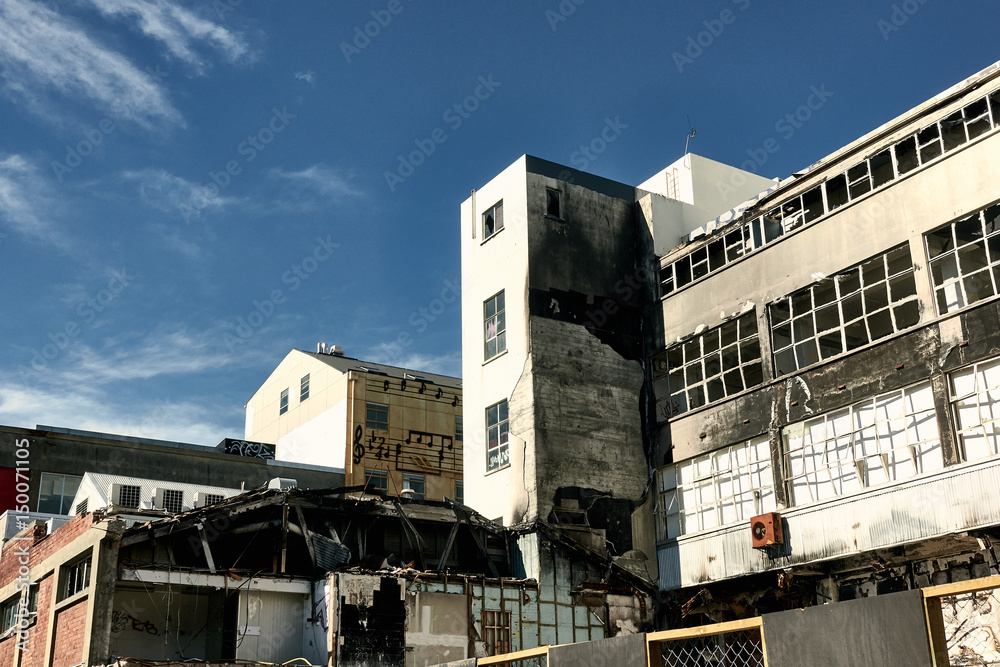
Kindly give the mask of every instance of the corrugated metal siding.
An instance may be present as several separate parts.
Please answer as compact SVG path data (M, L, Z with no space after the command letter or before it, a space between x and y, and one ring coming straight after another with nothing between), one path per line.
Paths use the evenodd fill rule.
M235 658L278 663L289 661L301 656L303 648L303 627L308 609L305 595L259 591L242 591L240 595L238 645Z
M752 549L749 525L743 524L680 538L676 542L658 550L661 589L667 590L715 581L905 544L961 531L1000 524L1000 461L992 461L951 469L922 478L884 487L850 497L781 511L787 523L786 539L790 556L772 559L762 552Z

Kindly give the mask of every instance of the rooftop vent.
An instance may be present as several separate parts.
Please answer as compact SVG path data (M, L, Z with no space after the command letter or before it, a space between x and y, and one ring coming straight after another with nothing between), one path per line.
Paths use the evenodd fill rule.
M337 345L330 345L326 343L317 343L317 354L327 354L337 356L344 356L343 349Z

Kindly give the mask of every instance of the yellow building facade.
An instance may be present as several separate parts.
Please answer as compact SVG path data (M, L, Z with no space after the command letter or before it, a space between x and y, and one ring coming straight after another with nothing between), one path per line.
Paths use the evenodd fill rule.
M405 369L346 357L339 349L321 345L319 353L292 350L246 403L246 440L276 444L276 460L296 463L344 467L346 486L363 486L372 491L382 491L391 497L406 496L431 500L464 500L462 397L461 381L457 378Z

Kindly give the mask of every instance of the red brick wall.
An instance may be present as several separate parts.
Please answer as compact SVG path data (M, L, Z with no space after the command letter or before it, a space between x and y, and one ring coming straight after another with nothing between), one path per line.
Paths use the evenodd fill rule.
M84 661L83 649L89 598L85 598L59 611L56 616L55 625L54 649L52 667L72 667Z
M33 575L46 559L90 529L96 521L93 513L75 517L48 536L44 536L44 528L35 529L34 544L24 541L7 543L0 557L0 587L5 586L16 580L20 571L23 546L29 544L28 567ZM59 611L56 622L57 637L53 667L73 666L83 661L83 640L89 596L67 608ZM58 569L39 582L38 614L36 623L28 629L28 651L22 657L22 667L45 667L44 660L49 630L48 623L49 613L55 601L55 590L58 580ZM13 659L17 637L0 640L0 667L14 664Z

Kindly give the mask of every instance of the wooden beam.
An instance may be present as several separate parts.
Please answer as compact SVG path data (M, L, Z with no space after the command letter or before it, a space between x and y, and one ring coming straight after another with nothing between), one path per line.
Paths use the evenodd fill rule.
M295 504L295 508L297 519L305 541L311 561L314 567L316 566L316 557L315 548L313 544L311 534L308 528L303 511L299 504Z
M455 540L460 524L456 521L452 527L437 566L438 570L445 570L445 564L449 555Z
M992 576L958 582L927 587L921 589L924 598L937 597L967 593L996 588L1000 588L1000 576Z
M215 573L216 569L207 536L203 524L198 524L198 530L207 565L211 573Z
M548 657L550 646L541 647L514 652L501 655L477 659L477 665L481 666L486 665L503 665L512 662L535 657Z
M762 620L759 616L741 620L704 625L691 628L683 628L650 633L646 634L647 642L657 642L696 637L707 636L751 629L762 628Z

